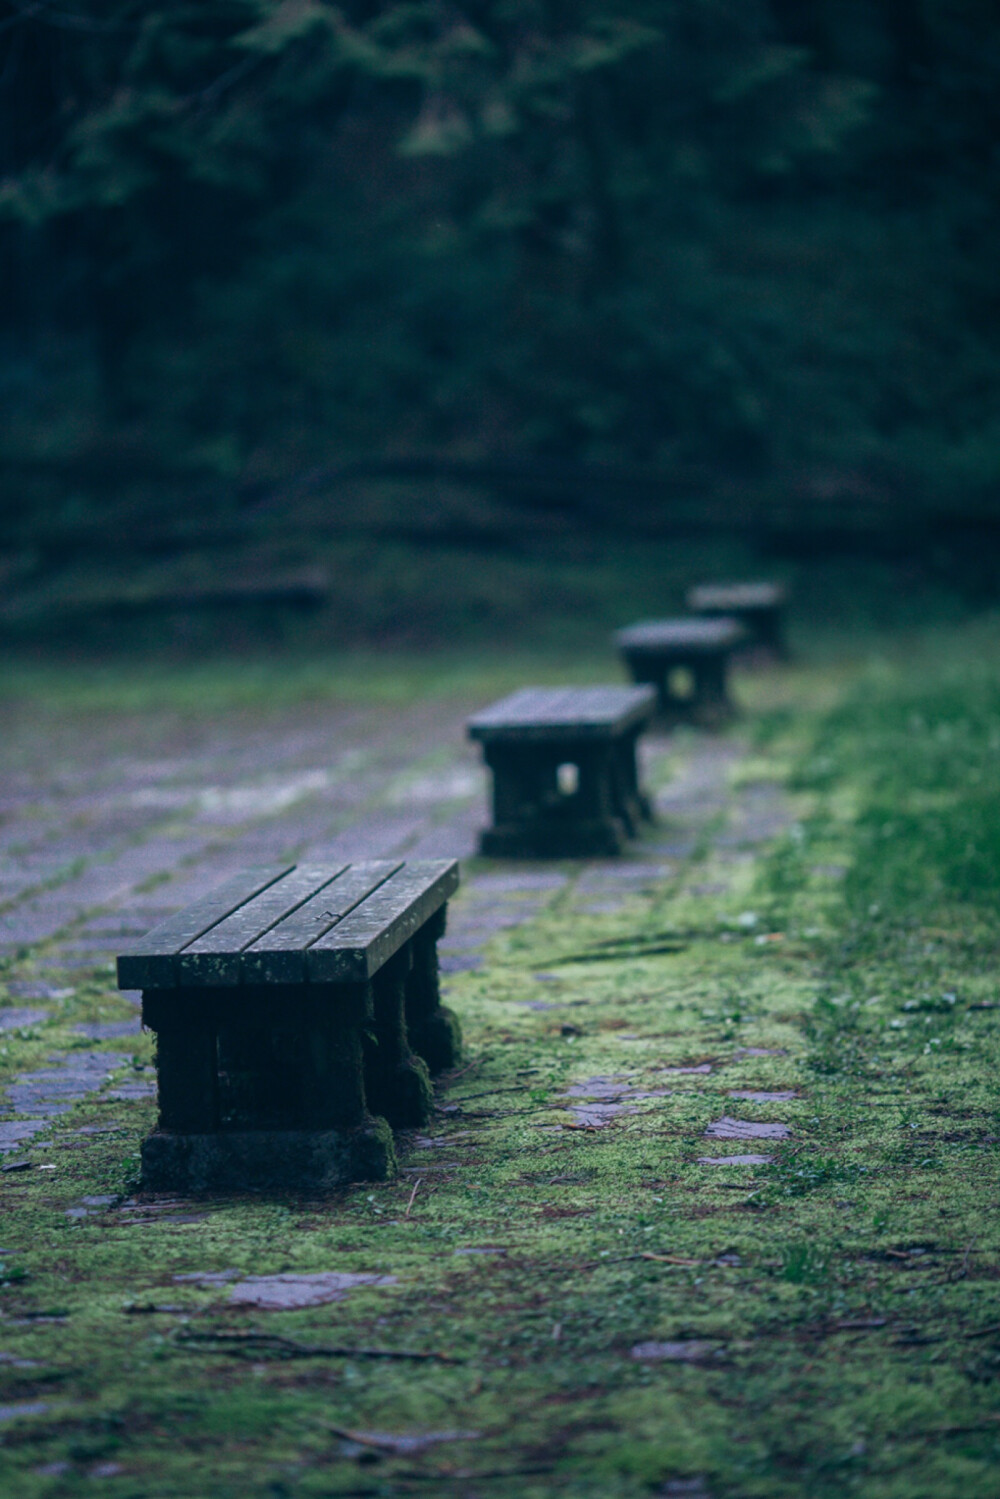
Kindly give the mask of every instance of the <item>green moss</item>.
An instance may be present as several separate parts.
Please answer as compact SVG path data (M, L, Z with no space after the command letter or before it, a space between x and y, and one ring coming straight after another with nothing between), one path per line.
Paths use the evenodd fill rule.
M467 1039L466 1060L438 1094L446 1111L401 1146L403 1176L325 1201L222 1199L152 1213L119 1203L70 1219L83 1196L130 1193L152 1104L93 1095L59 1120L34 1158L57 1169L6 1174L0 1333L2 1404L44 1405L2 1426L0 1482L21 1496L90 1492L101 1463L121 1465L109 1486L134 1495L506 1494L636 1499L683 1480L714 1496L993 1497L1000 1451L1000 1232L994 1210L1000 1173L994 846L1000 838L995 652L975 668L957 667L968 640L956 633L952 647L899 668L836 674L801 669L783 685L742 684L752 712L733 738L743 748L718 825L765 781L782 785L790 828L757 849L720 842L709 818L693 852L610 911L584 911L575 871L534 917L492 938L483 968L451 977L449 990ZM227 1282L203 1285L174 1276L228 1270L251 1274L332 1270L383 1271L397 1282L303 1311L266 1312L231 1304ZM45 1024L5 1036L4 1080L78 1044L72 1023L132 1013L98 973ZM571 1084L620 1077L625 1110L597 1129L574 1115ZM713 1140L704 1130L724 1115L791 1127L787 1140ZM707 1343L696 1362L632 1358L630 1349L646 1341ZM395 1453L383 1434L478 1432L477 1436ZM703 1165L699 1156L771 1154L770 1167ZM326 1348L423 1353L421 1362L321 1353ZM683 771L702 745L692 737L660 772ZM149 1063L147 1038L103 1046ZM733 1098L746 1090L795 1094L777 1102ZM528 1008L541 991L556 1010Z

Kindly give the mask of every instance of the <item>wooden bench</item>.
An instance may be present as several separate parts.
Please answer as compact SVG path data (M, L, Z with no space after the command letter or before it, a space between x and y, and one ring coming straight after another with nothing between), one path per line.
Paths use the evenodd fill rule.
M655 713L656 695L649 687L523 688L475 715L468 723L469 736L483 745L484 757L493 774L493 826L481 833L480 850L486 855L562 857L618 854L643 821L652 819L651 804L639 785L636 755L637 738Z
M687 604L694 614L709 617L728 617L738 619L747 630L748 643L778 657L786 657L787 651L784 630L784 614L788 591L781 585L769 582L703 584L692 588L687 593Z
M380 860L349 864L306 864L247 870L155 928L117 962L119 987L142 990L142 1022L157 1033L159 1125L142 1146L142 1182L150 1190L284 1187L321 1190L345 1181L389 1178L396 1166L391 1128L425 1123L431 1110L430 1075L455 1064L461 1045L457 1018L440 1003L436 943L444 930L447 900L460 883L457 862Z
M744 626L734 619L682 619L642 622L618 631L614 640L635 681L652 684L656 689L661 720L670 723L689 721L713 727L731 717L735 711L726 686L730 653L748 637Z

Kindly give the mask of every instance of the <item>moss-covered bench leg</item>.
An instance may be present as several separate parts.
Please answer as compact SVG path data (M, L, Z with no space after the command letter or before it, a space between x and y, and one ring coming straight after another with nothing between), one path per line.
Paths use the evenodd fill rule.
M182 1134L198 1134L218 1131L219 1125L217 1041L215 1026L203 1019L186 1021L186 1013L191 1007L179 1003L170 1007L175 1013L167 1014L159 991L143 995L143 1023L156 1031L156 1057L159 1130Z
M651 798L641 788L638 772L637 745L638 733L630 733L621 737L617 742L614 772L614 794L618 812L631 836L636 836L643 824L655 821Z
M390 1126L368 1113L364 1088L362 1029L372 1014L368 985L288 986L279 994L275 987L231 989L154 990L143 994L143 1021L157 1032L159 1126L142 1145L142 1184L147 1190L298 1189L321 1190L353 1180L384 1180L394 1174L396 1164Z
M550 744L531 742L525 745L487 744L483 750L494 779L494 826L482 832L479 847L486 856L565 857L619 854L627 837L625 822L613 787L616 750L612 742L567 741ZM560 790L559 767L565 763L577 767L577 788L569 793Z
M411 940L412 965L406 981L405 1012L408 1036L411 1047L425 1062L432 1076L456 1065L461 1056L461 1029L457 1015L441 1002L437 942L445 933L447 907L443 905Z
M627 838L632 831L631 820L616 791L616 774L620 751L614 740L575 747L570 760L578 766L578 788L575 794L576 812L574 835L569 846L569 851L595 855L616 854L623 850Z
M412 945L408 942L382 966L372 980L373 1021L365 1042L365 1087L372 1106L396 1128L420 1125L430 1118L433 1108L433 1097L427 1063L410 1048L406 1021L406 992L412 964Z
M709 726L724 724L737 716L735 706L728 692L728 680L729 652L721 650L717 655L711 656L700 662L695 674L697 705L697 713L701 721Z
M317 1132L339 1131L345 1139L351 1181L386 1180L396 1174L396 1160L391 1127L378 1109L372 1110L366 1095L363 1033L374 1017L371 984L360 983L349 985L308 985L310 1012L305 1028L300 1070L302 1119L305 1129Z

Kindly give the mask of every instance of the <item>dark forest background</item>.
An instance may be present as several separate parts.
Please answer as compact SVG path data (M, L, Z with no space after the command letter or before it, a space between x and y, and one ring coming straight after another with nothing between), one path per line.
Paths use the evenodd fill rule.
M523 540L604 531L658 537L679 526L753 527L759 533L912 534L925 526L980 533L1000 514L1000 7L995 0L622 0L614 6L528 0L382 5L314 0L0 0L0 569L14 615L109 589L112 596L225 586L322 593L329 575L306 566L322 554L352 574L365 565L358 537Z

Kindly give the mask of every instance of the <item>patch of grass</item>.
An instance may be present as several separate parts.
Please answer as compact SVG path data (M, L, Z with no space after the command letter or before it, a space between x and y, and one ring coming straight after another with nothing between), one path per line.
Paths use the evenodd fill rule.
M788 1243L782 1248L780 1278L792 1284L820 1285L828 1282L830 1275L832 1254L830 1250L811 1242L804 1241L800 1243Z
M464 649L447 652L353 649L231 655L206 651L194 660L87 660L60 664L20 655L7 662L0 698L12 712L24 706L46 714L115 712L125 714L163 713L205 716L251 709L269 714L283 713L296 706L335 701L400 705L428 698L486 700L530 680L545 683L602 681L620 674L610 652L538 652L523 648L505 652L486 645L477 656Z
M807 1156L796 1152L782 1152L777 1154L768 1170L766 1193L770 1200L801 1197L820 1188L836 1185L856 1185L870 1170L865 1165L846 1163L838 1157ZM795 1279L786 1275L786 1279Z

